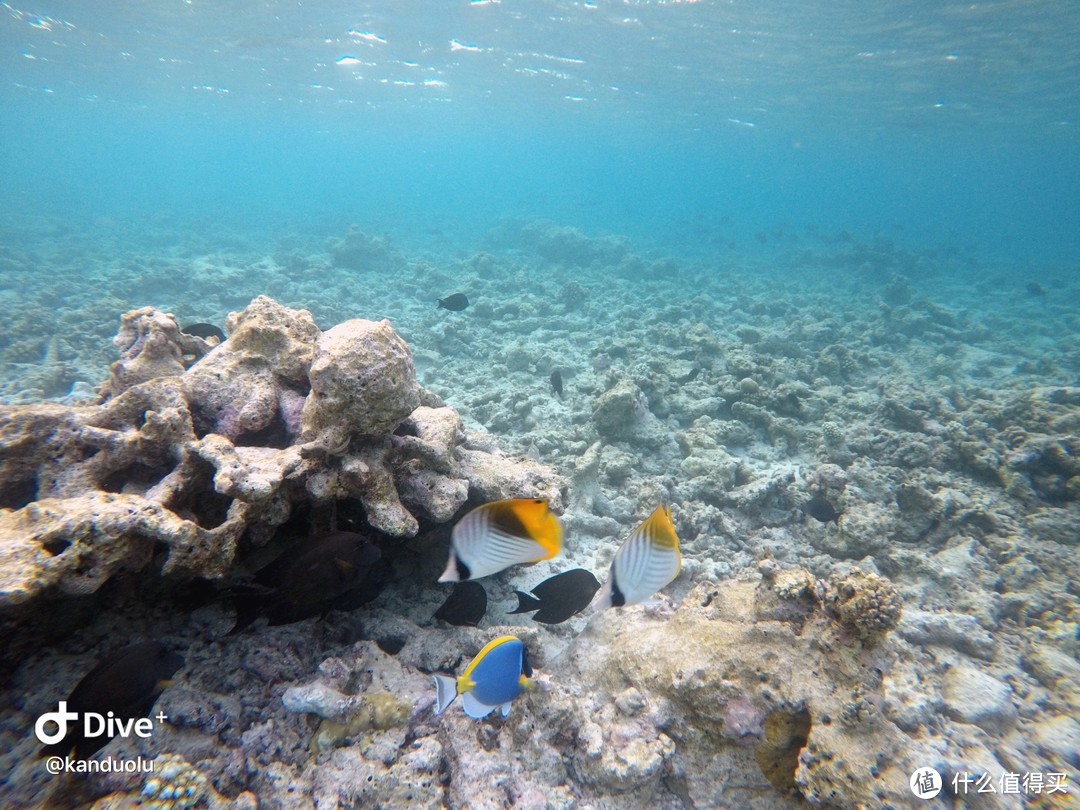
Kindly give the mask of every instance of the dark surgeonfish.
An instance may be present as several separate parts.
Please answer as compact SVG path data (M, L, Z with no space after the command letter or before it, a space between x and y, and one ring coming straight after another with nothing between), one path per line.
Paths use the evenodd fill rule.
M834 522L838 523L839 518L843 513L835 509L823 495L815 494L810 500L801 507L803 513L810 516L823 523Z
M536 611L532 618L536 621L548 624L557 624L565 621L580 612L589 605L600 586L599 580L589 571L581 568L570 570L553 576L542 582L531 590L532 595L519 591L515 591L519 601L518 607L509 613L514 614Z
M694 366L684 375L676 380L680 383L687 383L693 381L698 377L702 370L701 366Z
M184 659L155 640L135 643L108 653L77 684L67 699L66 711L78 713L77 721L66 723L67 733L62 740L43 747L39 756L66 756L73 753L77 759L89 758L106 745L116 734L86 737L84 714L95 713L107 719L111 715L126 726L131 721L146 717L160 693L168 686L172 677L184 664ZM53 729L46 727L46 732L55 733Z
M246 588L233 589L237 612L237 622L231 633L239 632L264 615L272 626L287 624L322 615L332 609L353 610L376 598L383 587L383 569L380 550L365 536L350 532L333 532L297 542L256 574L254 584Z
M557 369L551 372L550 381L553 390L561 400L563 397L563 381L561 372Z
M473 581L456 582L451 593L434 615L433 619L439 619L455 626L469 626L476 627L485 614L487 607L487 597L483 586Z
M467 296L463 293L456 293L438 300L437 308L441 308L451 311L461 311L468 307L470 302Z
M182 327L181 332L205 339L216 338L219 343L226 341L226 335L220 328L213 324L201 322Z

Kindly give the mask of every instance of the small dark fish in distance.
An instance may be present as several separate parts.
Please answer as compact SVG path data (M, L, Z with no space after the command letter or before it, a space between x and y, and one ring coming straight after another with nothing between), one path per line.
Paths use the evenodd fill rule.
M450 595L432 617L456 626L469 626L476 627L485 614L487 607L487 597L483 586L474 581L465 581L456 583Z
M1026 285L1027 292L1033 296L1040 297L1045 297L1046 293L1045 289L1041 285L1036 282L1031 282Z
M824 496L819 494L814 496L808 502L801 507L804 514L808 515L823 523L832 522L838 523L839 518L843 513L835 509Z
M71 726L64 738L41 749L40 756L66 756L74 750L77 759L87 759L106 745L113 737L104 735L86 738L81 716L91 712L104 716L111 715L125 723L146 717L158 696L169 684L172 677L184 664L184 659L157 641L135 643L108 653L78 683L67 699L67 711L80 714L80 721Z
M550 374L550 382L554 392L555 392L561 400L563 397L563 381L561 372L557 369Z
M520 591L515 591L519 601L518 607L509 613L514 614L536 611L532 618L536 621L549 624L557 624L567 620L587 607L600 587L600 583L592 573L585 569L573 569L553 576L533 588L530 595Z
M680 378L678 380L679 383L686 383L695 380L699 375L702 370L700 366L696 366Z
M225 334L220 328L213 324L207 323L195 323L181 328L181 332L205 339L213 338L217 338L218 342L224 342L226 338Z
M468 307L470 302L467 296L463 293L456 293L438 300L437 308L441 308L451 311L461 311Z

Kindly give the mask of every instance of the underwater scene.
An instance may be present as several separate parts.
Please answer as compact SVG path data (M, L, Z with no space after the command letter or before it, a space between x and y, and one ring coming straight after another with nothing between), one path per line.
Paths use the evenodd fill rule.
M0 808L272 810L354 808L657 810L841 808L1080 808L1080 4L1055 0L800 2L793 0L3 0L0 20Z

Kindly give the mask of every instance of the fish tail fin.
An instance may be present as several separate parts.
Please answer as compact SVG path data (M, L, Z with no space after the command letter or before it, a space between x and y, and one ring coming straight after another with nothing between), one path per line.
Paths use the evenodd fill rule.
M441 714L454 700L458 696L456 679L443 675L433 674L436 690L436 704L435 715Z
M263 600L249 596L234 598L234 607L236 611L236 620L234 626L226 636L236 635L244 631L262 615L264 606Z
M609 578L597 593L591 604L591 608L595 610L603 610L612 607L612 592L611 579Z
M516 614L530 612L538 609L542 606L540 600L526 593L514 590L514 594L518 597L519 603L516 609L509 611L509 614Z

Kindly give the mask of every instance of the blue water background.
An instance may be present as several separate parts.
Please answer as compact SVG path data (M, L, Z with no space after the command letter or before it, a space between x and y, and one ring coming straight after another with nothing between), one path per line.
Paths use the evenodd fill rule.
M159 226L200 229L211 223L257 238L289 230L337 233L350 221L408 244L437 238L469 250L500 220L542 217L592 233L625 234L641 247L690 254L748 251L809 233L881 235L916 249L949 245L1029 274L1074 268L1080 245L1080 4L1055 1L1022 3L706 2L695 3L457 2L86 2L23 0L0 5L0 153L5 157L0 207L9 222L52 222L150 231Z

